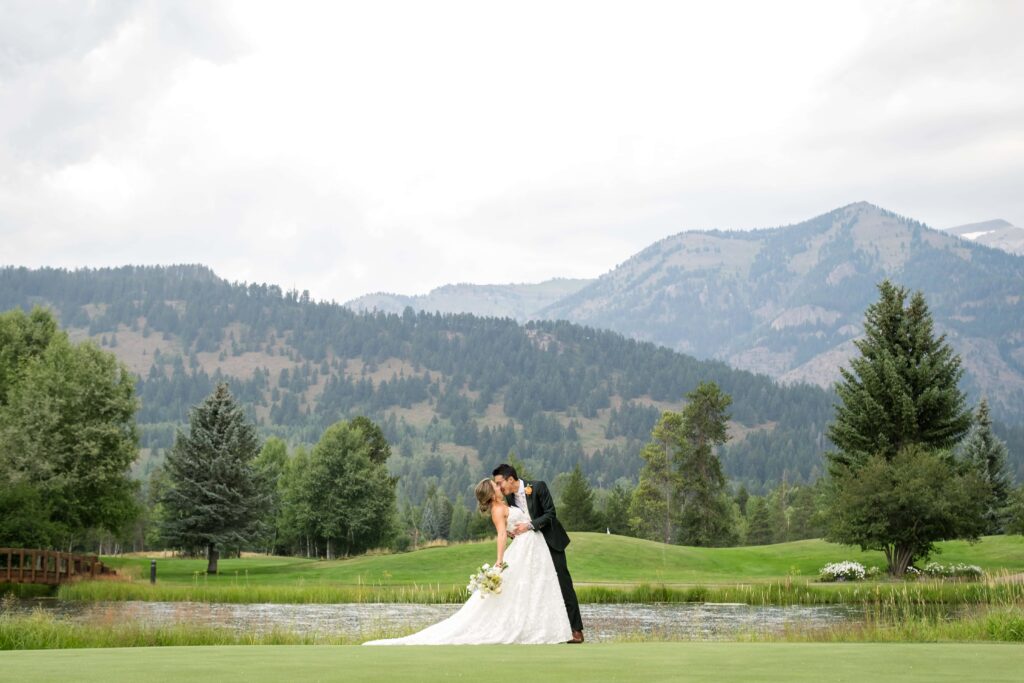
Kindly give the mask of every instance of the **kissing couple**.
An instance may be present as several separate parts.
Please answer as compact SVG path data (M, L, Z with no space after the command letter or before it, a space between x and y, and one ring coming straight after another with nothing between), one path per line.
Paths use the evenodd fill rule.
M578 602L566 561L565 548L571 541L557 518L554 503L546 483L542 481L523 482L512 465L502 464L493 470L493 477L482 480L475 488L480 513L489 514L497 532L497 556L495 566L508 565L502 572L501 592L478 596L474 593L453 616L404 638L369 641L364 645L516 644L583 643L584 637Z

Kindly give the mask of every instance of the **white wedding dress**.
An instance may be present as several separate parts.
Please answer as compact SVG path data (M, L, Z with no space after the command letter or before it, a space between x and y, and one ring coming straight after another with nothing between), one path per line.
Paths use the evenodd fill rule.
M516 537L507 549L503 558L509 567L502 572L502 592L498 594L471 595L465 604L452 616L423 630L402 638L370 641L363 645L513 644L536 644L563 643L571 639L572 633L552 560L543 535L538 532L528 532ZM508 518L508 528L529 520L529 515L517 507L511 507Z

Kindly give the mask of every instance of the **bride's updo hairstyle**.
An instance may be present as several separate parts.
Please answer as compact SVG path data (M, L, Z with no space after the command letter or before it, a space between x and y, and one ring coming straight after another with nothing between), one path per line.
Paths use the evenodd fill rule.
M485 478L479 482L475 489L475 494L478 501L478 509L480 513L484 513L488 512L495 497L494 487L491 479Z

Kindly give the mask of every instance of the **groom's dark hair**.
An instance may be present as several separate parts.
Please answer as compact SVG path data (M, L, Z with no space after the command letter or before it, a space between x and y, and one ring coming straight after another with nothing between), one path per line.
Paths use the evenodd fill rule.
M519 478L514 467L506 463L502 463L493 470L492 476L496 476L500 475L506 479L510 478L518 480Z

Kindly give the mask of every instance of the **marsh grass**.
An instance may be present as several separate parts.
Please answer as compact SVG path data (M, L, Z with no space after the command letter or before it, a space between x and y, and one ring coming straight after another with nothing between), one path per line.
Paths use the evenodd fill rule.
M751 632L741 635L739 640L763 642L972 642L977 641L1024 642L1024 611L1019 607L983 607L956 616L938 612L894 615L869 609L866 620L815 628L788 626L780 632Z
M773 605L899 604L904 605L1024 605L1024 583L1015 576L997 573L980 582L937 580L861 582L840 584L820 584L798 580L725 586L698 586L684 587L656 584L642 584L634 586L577 586L577 594L582 604L662 603L738 603L758 606ZM291 584L260 584L242 579L231 583L213 582L197 576L192 584L159 583L155 585L139 581L84 581L61 586L57 592L58 599L74 601L130 601L249 603L311 604L369 603L459 604L467 598L464 586L437 584L426 585L344 584L297 581Z
M0 596L12 596L16 598L29 599L47 597L54 596L58 587L54 586L31 584L12 584L0 582Z
M36 610L29 614L16 614L0 613L0 650L29 650L46 649L241 645L353 645L372 639L397 637L408 634L408 629L376 629L354 634L301 633L279 628L258 631L248 630L242 631L221 627L199 626L183 623L155 626L149 626L135 622L125 622L115 614L89 623L70 622L40 610Z

